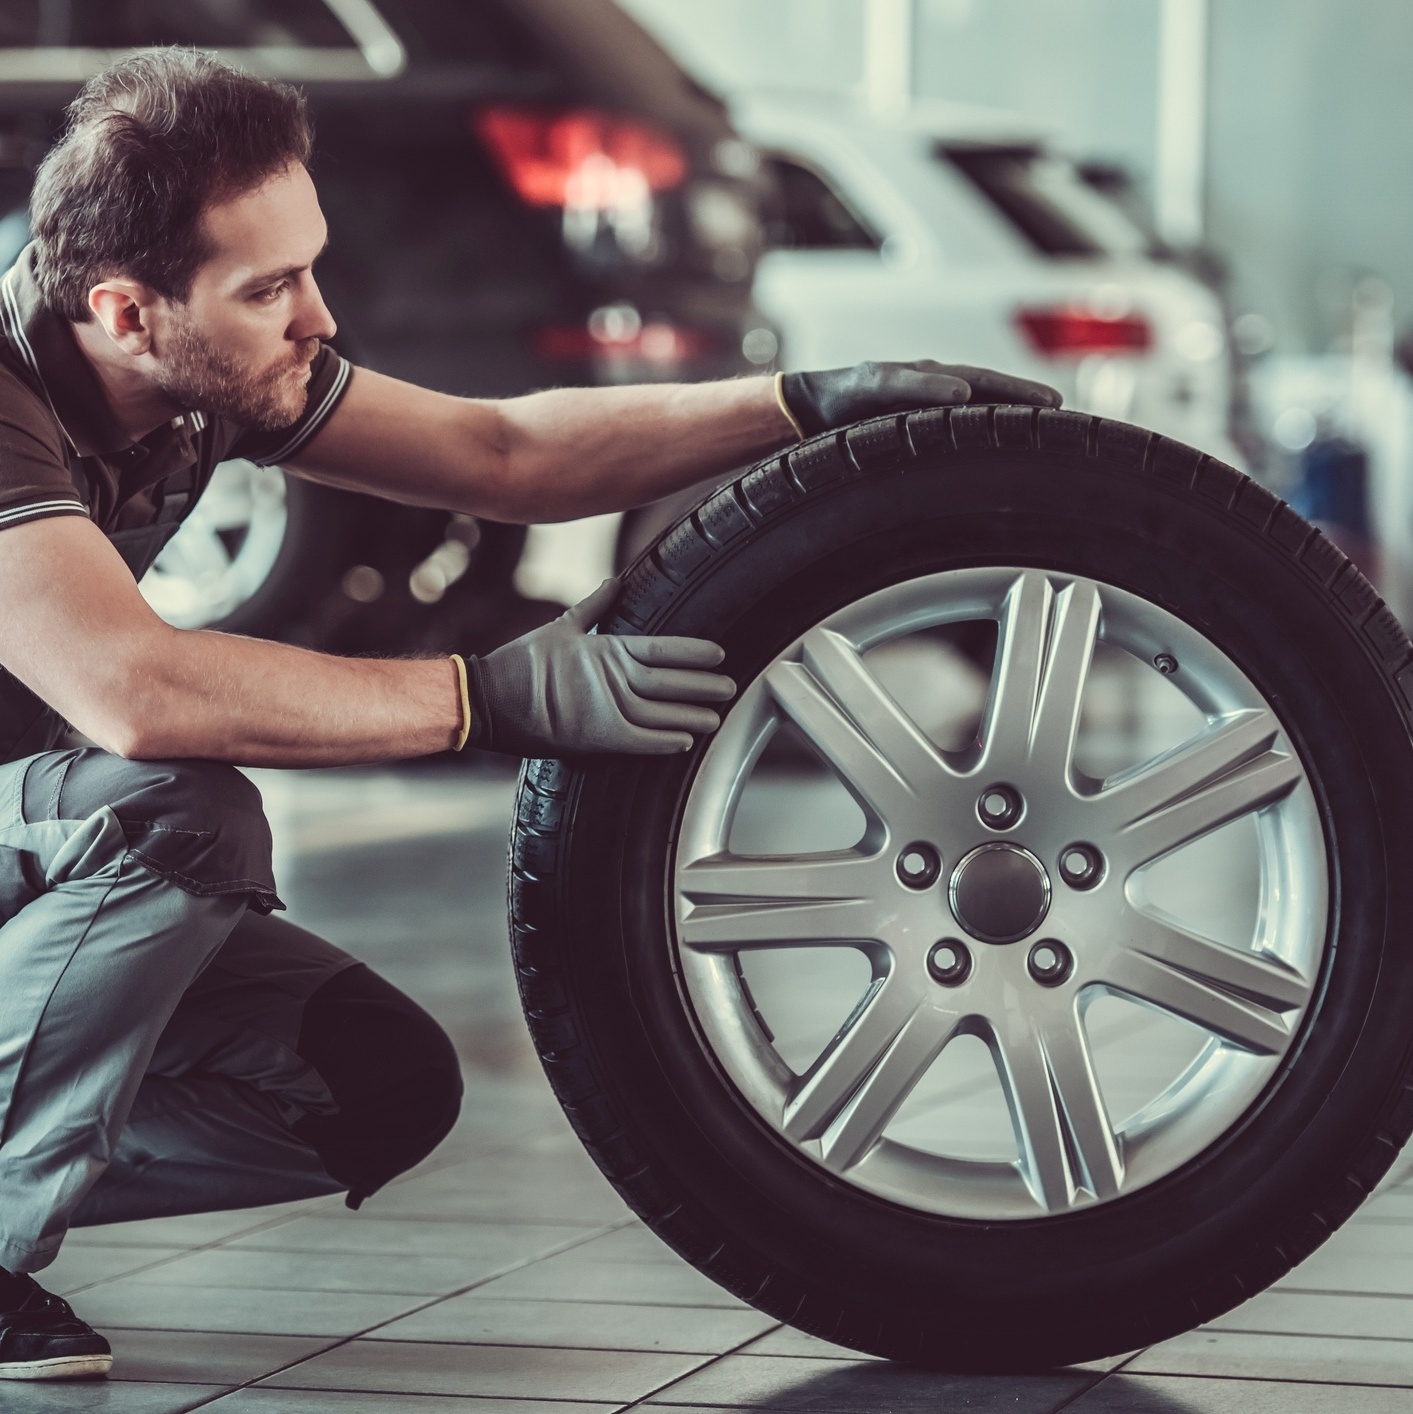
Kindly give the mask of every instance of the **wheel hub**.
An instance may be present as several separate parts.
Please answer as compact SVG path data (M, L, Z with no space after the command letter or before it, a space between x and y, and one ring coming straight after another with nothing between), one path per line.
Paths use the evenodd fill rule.
M1050 905L1051 885L1044 867L1030 851L1012 843L996 842L980 846L962 859L952 876L949 888L950 905L958 922L975 937L990 944L1012 943L1032 933L1042 922Z

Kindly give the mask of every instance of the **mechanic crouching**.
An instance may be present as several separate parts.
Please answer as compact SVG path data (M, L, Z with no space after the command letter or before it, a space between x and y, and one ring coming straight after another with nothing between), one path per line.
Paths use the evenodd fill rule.
M451 1041L419 1006L340 949L281 919L260 795L235 766L300 767L397 760L470 745L515 754L682 751L719 724L717 708L734 694L716 645L694 639L592 635L616 590L612 582L555 622L480 659L352 660L221 633L172 629L151 612L136 585L224 459L242 457L363 493L505 521L563 520L644 504L859 416L968 401L1058 403L1050 388L977 370L898 364L700 385L553 391L497 402L446 396L351 366L327 345L336 330L311 273L327 232L307 169L312 139L301 97L189 50L129 57L87 83L35 180L33 239L0 285L0 1121L0 1378L99 1376L112 1364L108 1342L29 1276L51 1262L70 1226L242 1207L345 1191L352 1207L435 1149L457 1117L462 1079ZM96 746L64 747L69 723Z

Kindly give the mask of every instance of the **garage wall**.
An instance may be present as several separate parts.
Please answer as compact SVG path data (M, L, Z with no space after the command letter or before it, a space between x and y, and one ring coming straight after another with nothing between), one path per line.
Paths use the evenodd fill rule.
M1413 49L1413 5L1406 0L1210 0L1207 203L1209 240L1231 263L1237 300L1271 319L1281 349L1323 350L1340 329L1352 279L1372 270L1391 284L1399 328L1413 326L1413 87L1407 72ZM1077 155L1121 161L1146 183L1154 164L1160 0L915 0L914 82L917 95L1003 107L1027 115ZM860 84L864 0L622 0L718 89L791 86L849 94Z
M1213 0L1208 202L1210 238L1233 258L1241 289L1253 305L1275 320L1284 348L1323 349L1340 322L1351 274L1376 271L1392 284L1399 327L1413 325L1413 90L1408 71L1413 49L1413 7L1404 0Z
M623 8L636 15L709 85L722 93L741 88L794 88L815 91L849 92L857 86L861 73L860 35L865 0L618 0Z
M1156 0L916 0L915 81L917 96L1003 107L1024 115L1072 151L1121 163L1144 176L1151 170L1156 137L1154 93L1157 71L1159 5Z

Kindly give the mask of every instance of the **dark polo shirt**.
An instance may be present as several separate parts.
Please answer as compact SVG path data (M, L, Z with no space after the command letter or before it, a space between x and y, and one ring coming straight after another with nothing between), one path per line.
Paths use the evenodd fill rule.
M253 430L197 410L186 412L133 445L115 421L93 370L77 344L67 319L49 312L41 302L33 271L34 247L29 246L0 281L0 530L51 516L87 516L111 539L129 565L141 571L162 539L191 509L220 461L239 457L270 466L293 458L328 419L348 387L352 366L325 345L314 359L304 412L291 426L272 432ZM7 671L0 669L0 763L49 749L59 742L66 726L57 714Z

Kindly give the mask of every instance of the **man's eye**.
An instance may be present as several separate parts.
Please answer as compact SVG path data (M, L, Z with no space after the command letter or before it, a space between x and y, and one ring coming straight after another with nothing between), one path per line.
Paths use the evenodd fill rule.
M257 298L267 302L272 302L281 296L289 287L289 282L285 280L261 292Z

